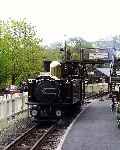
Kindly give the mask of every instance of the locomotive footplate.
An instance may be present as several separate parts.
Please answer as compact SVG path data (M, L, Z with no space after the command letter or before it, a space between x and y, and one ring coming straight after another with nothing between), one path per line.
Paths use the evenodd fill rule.
M36 103L27 103L29 107L29 111L30 115L33 119L39 120L43 120L43 119L47 120L49 119L51 120L59 118L57 119L59 119L64 117L66 113L71 112L71 110L75 109L74 105L75 107L75 105L68 103L70 104L66 103L61 103L63 104L58 103L49 105L47 104L43 104L45 105L38 103L40 104Z

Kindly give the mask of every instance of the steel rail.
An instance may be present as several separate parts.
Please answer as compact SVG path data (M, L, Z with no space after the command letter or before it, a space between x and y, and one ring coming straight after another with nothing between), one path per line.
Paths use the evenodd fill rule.
M31 146L28 145L29 143L26 145L25 146L25 147L21 145L25 138L26 139L29 135L30 137L31 133L34 133L34 129L35 130L37 126L34 126L27 131L17 138L16 139L16 140L11 143L4 148L4 150L9 150L20 149L24 149L25 150L26 148L31 150L35 150L39 149L39 147L44 140L47 136L49 134L55 129L56 125L55 123L54 125L50 126L44 134L42 135L41 136L38 140L36 140L34 144ZM35 134L37 134L36 132ZM39 136L39 133L38 134Z
M26 137L37 127L35 126L34 126L28 130L20 136L16 138L16 140L11 143L4 148L4 150L13 150L16 146L17 145Z
M34 144L30 150L35 150L39 149L40 144L42 143L47 136L49 134L55 129L56 125L57 124L53 125L48 129L46 133L44 133L40 139Z

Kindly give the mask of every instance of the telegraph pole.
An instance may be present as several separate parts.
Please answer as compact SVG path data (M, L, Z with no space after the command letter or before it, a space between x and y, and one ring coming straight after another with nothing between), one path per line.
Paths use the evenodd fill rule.
M79 51L80 55L79 53L80 61L80 65L81 63L80 68L81 66L80 71L80 98L82 103L80 104L83 104L83 75L84 77L83 72L84 68L83 67L82 58L82 54L81 41L80 44L80 50Z
M66 39L65 41L64 51L64 55L65 59L64 57L65 63L67 59L67 48Z
M82 62L81 66L82 65L81 79L81 83L80 84L81 88L80 92L81 90L81 95L80 95L82 102L83 103L84 103L85 95L85 69L86 67L83 61L84 61L84 50L85 49L81 48L81 42L80 45L80 62Z

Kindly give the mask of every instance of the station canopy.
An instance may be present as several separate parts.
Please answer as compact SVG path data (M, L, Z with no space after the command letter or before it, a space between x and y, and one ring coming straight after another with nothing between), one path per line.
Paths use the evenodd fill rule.
M97 70L103 74L108 77L110 77L110 68L96 68L96 70Z

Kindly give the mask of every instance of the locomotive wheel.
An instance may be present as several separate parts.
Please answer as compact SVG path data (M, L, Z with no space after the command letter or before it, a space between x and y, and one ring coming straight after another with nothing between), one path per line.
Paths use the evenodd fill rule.
M62 111L60 110L56 110L56 115L57 117L61 117L62 115Z

